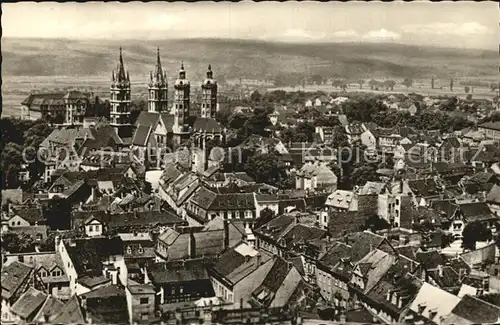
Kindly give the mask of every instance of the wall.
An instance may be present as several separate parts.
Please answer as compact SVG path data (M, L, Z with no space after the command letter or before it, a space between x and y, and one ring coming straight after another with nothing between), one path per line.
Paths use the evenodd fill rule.
M129 318L131 321L131 323L142 323L149 324L154 317L155 317L154 313L155 303L154 304L155 297L153 293L131 294L131 293L128 287L126 287L127 304L129 311ZM141 304L141 298L148 299L148 303L144 304Z
M90 237L102 235L103 227L101 223L97 220L92 220L90 223L85 226L85 231L86 235Z
M495 260L495 255L496 247L495 243L493 243L480 249L477 249L473 251L465 253L461 255L460 255L465 262L470 265L480 264L486 261L490 261L494 262Z
M19 227L23 227L30 226L30 224L25 220L19 216L18 215L14 215L9 221L9 226L12 228Z
M63 263L64 270L69 279L70 285L70 290L72 295L76 293L77 286L76 284L77 276L78 276L72 261L68 254L63 240L62 239L56 247L57 250L60 255L61 258Z

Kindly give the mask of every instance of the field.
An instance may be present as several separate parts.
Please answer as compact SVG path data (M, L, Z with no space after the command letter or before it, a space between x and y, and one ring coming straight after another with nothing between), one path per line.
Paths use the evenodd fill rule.
M207 65L212 64L215 78L221 81L238 78L261 80L273 80L280 76L293 74L306 77L317 74L327 77L358 79L379 79L389 78L399 81L406 77L410 77L417 81L410 90L399 84L394 91L446 94L450 77L455 79L455 90L457 95L464 95L460 81L473 79L488 82L498 81L498 53L493 51L452 49L389 44L367 44L346 43L324 44L295 44L219 39L200 39L145 41L138 40L116 41L83 41L52 39L2 39L2 77L3 115L17 115L21 102L32 90L49 91L77 88L93 91L97 95L107 98L112 69L116 68L118 57L118 48L122 45L125 64L130 72L134 97L145 95L149 72L154 67L157 45L161 50L162 65L166 68L170 85L176 79L181 60L186 67L188 77L196 88L204 78ZM431 75L443 85L443 90L429 89ZM493 91L476 88L473 96L491 96ZM310 86L304 90L316 90L335 91L331 86ZM359 86L353 85L348 91L359 91Z

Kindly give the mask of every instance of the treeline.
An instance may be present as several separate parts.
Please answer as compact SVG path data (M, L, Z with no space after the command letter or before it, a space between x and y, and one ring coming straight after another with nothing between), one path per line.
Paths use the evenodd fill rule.
M348 102L343 105L344 112L350 121L367 122L373 122L382 127L407 126L422 130L439 130L443 132L448 132L461 129L472 126L473 123L464 117L452 115L446 113L440 112L423 111L419 110L417 114L413 115L407 112L393 111L389 111L382 102L372 98ZM420 102L415 102L415 105L420 105Z

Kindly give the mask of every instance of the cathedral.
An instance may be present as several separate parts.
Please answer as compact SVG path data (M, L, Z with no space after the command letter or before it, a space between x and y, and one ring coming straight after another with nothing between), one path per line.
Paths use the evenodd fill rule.
M148 86L148 111L141 111L134 125L131 125L130 120L131 97L130 76L125 70L121 48L117 70L112 72L112 82L110 90L110 125L114 127L121 137L132 137L131 144L133 148L154 148L169 147L173 149L181 146L189 139L199 148L204 147L205 140L214 139L224 141L224 131L215 118L217 111L217 82L213 78L213 71L209 64L205 79L201 84L201 111L200 116L191 116L191 102L190 95L191 85L182 63L173 87L174 94L170 109L168 99L168 83L166 71L162 69L159 50L158 48L154 71L150 71L150 78Z

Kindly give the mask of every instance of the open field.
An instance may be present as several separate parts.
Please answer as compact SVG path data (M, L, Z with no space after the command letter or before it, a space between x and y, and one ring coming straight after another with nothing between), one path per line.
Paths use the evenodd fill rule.
M292 74L305 77L317 74L327 77L357 79L393 79L399 81L408 76L417 81L410 89L398 84L393 92L415 92L442 95L446 94L464 96L464 87L458 84L463 80L498 81L498 53L493 51L453 49L390 44L352 43L296 44L220 39L199 39L144 41L140 40L112 41L81 41L57 39L22 39L2 38L2 77L3 115L17 115L22 100L34 89L41 91L53 91L59 89L82 88L107 98L111 72L116 66L118 58L118 48L122 45L125 64L131 75L133 98L142 97L145 93L150 70L154 67L157 45L161 50L162 65L166 68L170 85L174 82L181 60L185 64L188 77L196 88L204 78L207 64L212 64L215 78L221 81L225 79L246 78L257 80L273 80L280 76ZM339 90L327 85L306 87L306 91L323 90L329 92ZM476 87L473 96L494 96L494 92ZM430 89L430 76L435 76L437 85L441 84L444 90ZM455 91L450 93L448 88L449 78L455 78ZM354 85L346 91L359 91L359 85ZM370 90L365 84L363 92Z

